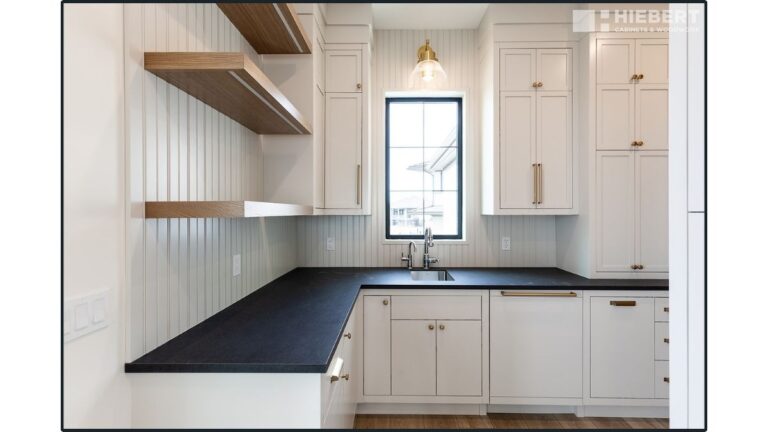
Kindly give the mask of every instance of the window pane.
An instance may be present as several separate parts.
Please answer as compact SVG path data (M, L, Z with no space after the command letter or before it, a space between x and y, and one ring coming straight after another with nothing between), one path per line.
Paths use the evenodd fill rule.
M424 147L437 147L456 146L458 110L458 105L454 102L448 103L429 103L424 105Z
M392 148L389 152L389 188L393 191L421 191L423 182L423 155L424 153L422 148Z
M435 191L448 190L454 191L458 189L458 150L455 146L450 148L425 148L424 151L425 156L423 189L426 191L437 190Z
M390 147L422 147L423 135L423 118L424 104L418 103L390 103L390 125L394 125L397 127L390 127L389 132Z
M423 235L423 199L424 195L423 192L390 192L390 235L398 236L409 235Z
M431 227L434 235L458 235L458 192L424 192L424 222L425 226Z

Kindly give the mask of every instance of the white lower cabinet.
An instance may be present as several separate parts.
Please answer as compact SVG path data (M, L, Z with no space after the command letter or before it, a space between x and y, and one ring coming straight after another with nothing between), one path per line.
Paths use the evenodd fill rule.
M436 335L437 362L436 373L437 377L436 392L438 396L482 396L482 326L480 320L443 320L436 323L437 330Z
M581 399L582 392L582 292L562 291L553 292L491 291L490 302L490 364L491 376L490 389L491 403L543 403L538 398Z
M392 367L392 395L410 395L427 396L436 394L436 354L435 321L429 320L391 320L392 334L391 345Z

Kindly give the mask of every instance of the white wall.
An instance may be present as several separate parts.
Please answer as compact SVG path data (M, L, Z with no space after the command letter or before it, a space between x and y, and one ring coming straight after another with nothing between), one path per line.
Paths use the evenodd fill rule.
M130 336L127 359L132 361L295 267L296 221L291 218L257 219L169 219L144 220L141 205L145 200L260 200L263 195L263 157L261 137L143 69L142 60L144 51L215 51L244 52L258 65L262 64L260 58L215 4L125 4L125 72L130 216L128 230L130 313ZM232 277L232 257L241 253L242 271L240 276Z
M551 216L527 216L489 217L480 215L480 146L479 135L477 53L476 46L477 30L382 30L375 32L373 49L371 134L372 138L372 216L338 216L304 217L298 223L298 258L300 266L400 266L400 252L407 252L405 243L384 243L384 96L387 91L408 90L408 76L415 65L417 50L428 36L448 76L448 82L442 90L465 91L465 175L466 229L468 242L464 244L438 242L434 251L442 266L555 266L555 218ZM501 252L500 247L500 236L512 237L512 250ZM325 237L336 237L336 251L325 251Z
M109 289L107 318L111 322L108 327L64 344L64 426L70 428L107 427L130 427L130 386L123 372L126 304L124 252L124 159L122 5L88 5L66 4L64 8L64 227L64 300L105 289Z

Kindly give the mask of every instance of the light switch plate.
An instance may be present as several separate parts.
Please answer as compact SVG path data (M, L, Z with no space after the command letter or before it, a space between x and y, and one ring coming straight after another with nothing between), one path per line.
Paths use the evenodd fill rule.
M502 237L501 242L501 249L505 251L507 251L511 250L511 238L509 237Z
M334 251L336 250L335 243L335 238L333 237L328 237L326 241L326 250L329 251Z
M109 326L109 290L102 290L94 293L73 298L65 299L64 306L63 325L64 341L68 342L75 339L105 327Z
M233 277L238 276L241 274L241 254L237 254L233 256L233 270L232 268L233 273Z

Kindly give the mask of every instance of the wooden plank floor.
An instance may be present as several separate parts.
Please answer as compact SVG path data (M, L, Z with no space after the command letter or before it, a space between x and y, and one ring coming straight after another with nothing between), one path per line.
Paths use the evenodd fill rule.
M356 415L354 425L356 429L669 429L668 419L586 417L579 418L572 414L503 414L494 413L483 416L461 415Z

